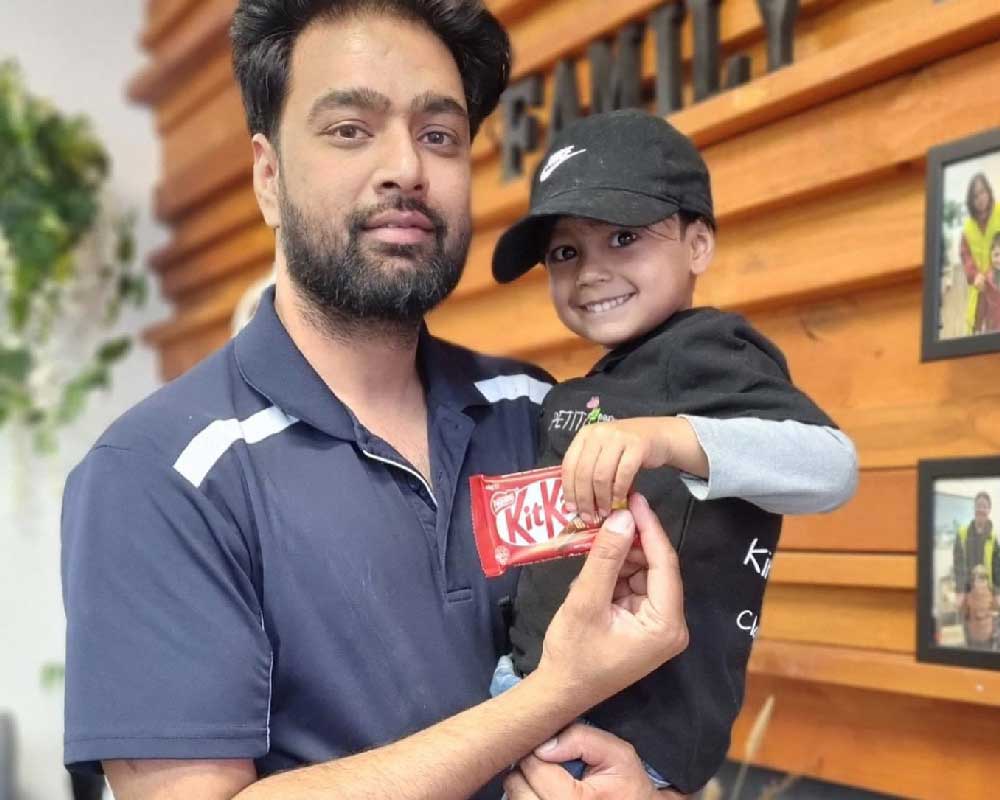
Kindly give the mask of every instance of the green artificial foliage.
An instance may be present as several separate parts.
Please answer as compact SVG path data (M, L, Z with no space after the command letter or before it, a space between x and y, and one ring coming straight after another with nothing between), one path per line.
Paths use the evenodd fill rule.
M16 64L0 61L0 425L22 425L30 429L37 449L52 450L57 428L75 419L85 407L87 396L96 389L110 386L111 367L128 353L129 337L105 338L125 305L142 305L147 288L143 274L135 269L133 218L109 219L102 192L110 170L110 159L85 117L64 115L43 100L28 93Z

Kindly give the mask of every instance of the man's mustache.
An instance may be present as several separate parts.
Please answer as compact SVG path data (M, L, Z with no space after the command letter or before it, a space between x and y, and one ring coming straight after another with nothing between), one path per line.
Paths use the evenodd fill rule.
M415 198L396 197L383 203L363 209L357 209L351 214L349 228L352 234L358 234L366 228L369 222L377 216L389 211L406 211L419 213L426 217L432 225L436 234L439 238L444 236L448 229L448 226L442 215L420 200Z

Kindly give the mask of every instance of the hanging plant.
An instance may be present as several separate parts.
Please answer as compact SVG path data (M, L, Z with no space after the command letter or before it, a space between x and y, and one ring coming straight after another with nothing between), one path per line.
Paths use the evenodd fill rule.
M15 63L0 61L0 424L23 426L32 432L37 450L52 450L57 428L75 419L84 409L87 396L96 389L110 387L112 365L126 355L131 344L128 336L108 336L124 305L142 305L147 291L144 276L134 268L134 218L113 215L104 191L110 159L84 116L65 116L43 100L28 93Z

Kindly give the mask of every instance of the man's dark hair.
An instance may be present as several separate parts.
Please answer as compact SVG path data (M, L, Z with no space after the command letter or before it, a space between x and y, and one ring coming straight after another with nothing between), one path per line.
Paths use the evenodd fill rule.
M262 133L274 142L288 89L293 47L298 36L312 23L319 20L328 21L359 14L387 15L422 24L442 41L453 57L463 82L472 137L482 122L494 109L509 80L511 56L510 40L504 28L479 0L240 0L234 15L230 33L233 49L234 73L240 86L250 134Z
M990 199L990 209L992 209L994 204L994 195L992 187L987 177L984 173L981 172L974 175L970 181L967 192L966 204L969 215L972 219L977 219L976 212L974 206L974 197L976 184L981 182L988 194Z
M992 508L992 503L990 495L986 491L981 491L976 494L974 499L974 503L978 502L981 498L986 500L987 504Z

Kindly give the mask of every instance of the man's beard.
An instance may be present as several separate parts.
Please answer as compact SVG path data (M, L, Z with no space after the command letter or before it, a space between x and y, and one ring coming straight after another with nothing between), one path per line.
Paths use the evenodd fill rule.
M471 235L469 222L465 219L452 244L448 245L448 226L442 217L419 200L397 196L381 205L353 211L346 220L347 241L335 233L330 225L312 222L284 193L281 199L281 241L290 278L308 303L308 315L334 335L366 332L370 334L414 332L425 315L452 292L461 278L468 252ZM367 222L379 214L391 211L417 211L426 216L434 228L432 246L371 241L366 248L361 240ZM412 263L400 263L404 258Z

